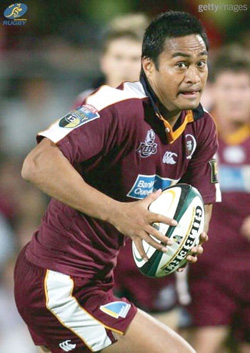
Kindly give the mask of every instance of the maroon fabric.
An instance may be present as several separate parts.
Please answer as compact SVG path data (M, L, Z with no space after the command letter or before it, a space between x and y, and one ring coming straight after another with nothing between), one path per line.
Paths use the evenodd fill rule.
M135 197L143 198L155 188L165 187L175 180L179 180L188 183L198 188L202 195L205 203L211 203L215 201L215 184L211 183L211 169L208 161L214 156L217 149L217 140L214 122L208 113L203 113L203 117L187 125L185 131L177 140L170 144L167 139L163 123L157 118L147 97L142 99L131 98L110 105L99 111L100 117L94 120L90 120L71 131L56 144L59 148L80 173L86 182L102 192L117 200L126 202L135 200ZM27 250L27 258L34 264L70 275L96 279L108 277L112 274L118 252L124 242L123 236L116 231L111 225L91 218L74 210L58 201L52 199L39 229L35 234ZM192 159L187 148L187 143L190 136L196 147ZM174 163L163 159L168 152L174 157ZM184 111L179 120L180 125L186 113Z
M61 324L53 314L46 308L46 300L44 290L44 284L46 269L39 267L30 263L26 258L25 254L26 248L20 253L17 261L15 271L15 297L18 310L28 327L33 340L36 345L43 345L48 347L52 353L60 353L63 351L58 345L67 340L72 344L76 344L75 353L92 352L78 336ZM130 302L131 306L126 317L113 318L100 310L100 306L117 300L129 303L125 298L117 299L112 293L112 282L104 281L89 282L82 278L71 277L74 282L74 290L72 294L83 308L106 327L123 332L125 332L135 315L137 310L135 306ZM113 343L116 341L111 329L106 328L107 334Z
M204 246L204 252L195 266L190 266L189 271L189 284L192 300L188 309L193 320L193 324L199 326L206 326L223 324L232 326L236 317L237 323L237 331L246 332L249 334L250 320L250 288L249 284L250 272L250 242L241 232L241 227L243 222L246 217L250 216L250 192L249 188L250 154L250 136L240 143L231 145L220 138L218 154L219 160L219 175L222 193L222 202L214 205L212 217L209 228L209 240ZM246 335L241 335L242 339L246 339Z
M202 278L191 279L190 286L190 292L192 299L192 303L187 308L191 316L191 321L193 326L203 327L205 326L232 325L236 317L240 318L241 326L242 330L246 329L250 327L250 302L249 285L247 280L249 277L249 270L241 273L234 273L218 270L217 273L204 274Z

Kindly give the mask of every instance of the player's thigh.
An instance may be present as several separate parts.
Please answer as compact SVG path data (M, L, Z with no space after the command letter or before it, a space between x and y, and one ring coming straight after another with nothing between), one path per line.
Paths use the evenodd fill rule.
M140 310L138 310L127 331L124 336L117 335L118 342L102 350L102 353L195 353L194 349L181 337L171 329L144 312Z
M219 353L223 352L222 347L228 333L228 327L226 326L209 326L211 327L207 327L197 328L193 330L192 331L192 340L191 340L195 349L200 353Z

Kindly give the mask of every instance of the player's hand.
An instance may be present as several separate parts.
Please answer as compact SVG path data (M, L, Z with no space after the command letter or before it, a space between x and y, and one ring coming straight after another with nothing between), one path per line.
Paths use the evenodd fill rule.
M110 223L114 225L119 232L129 237L133 240L140 255L146 262L148 259L143 247L142 240L145 240L149 244L158 250L165 252L167 251L166 245L172 245L173 241L171 240L152 226L153 223L164 223L168 225L174 226L178 225L176 221L170 218L149 211L148 207L153 201L159 197L162 191L160 190L151 194L144 199L139 201L126 203L120 203L113 215L113 219ZM152 239L151 234L156 240Z
M207 241L208 241L208 236L204 231L200 236L200 242L198 246L194 247L190 250L190 254L188 255L186 259L187 259L188 263L196 263L198 260L197 255L198 255L202 254L204 250L202 244ZM181 267L176 271L181 272L185 269L186 265L183 267Z

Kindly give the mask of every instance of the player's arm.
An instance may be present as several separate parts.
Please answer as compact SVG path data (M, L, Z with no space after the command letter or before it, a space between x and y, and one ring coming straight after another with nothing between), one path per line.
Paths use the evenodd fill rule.
M157 249L166 251L166 247L154 240L148 235L151 234L165 244L171 244L172 242L162 234L155 229L151 224L155 222L162 222L172 225L176 225L176 222L169 218L148 211L148 205L160 195L160 191L152 194L143 200L134 202L124 203L115 200L100 192L86 183L57 146L50 139L44 138L28 155L23 164L22 173L22 177L35 185L44 192L50 196L87 215L111 223L119 231L123 234L129 236L136 244L139 252L142 257L147 258L142 246L142 238Z

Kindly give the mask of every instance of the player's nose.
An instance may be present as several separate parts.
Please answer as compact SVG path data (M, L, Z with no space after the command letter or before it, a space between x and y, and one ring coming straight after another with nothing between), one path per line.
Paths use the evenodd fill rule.
M197 68L191 66L193 65L190 65L190 66L186 71L185 79L186 83L196 84L200 82L201 80L199 73L197 69Z

